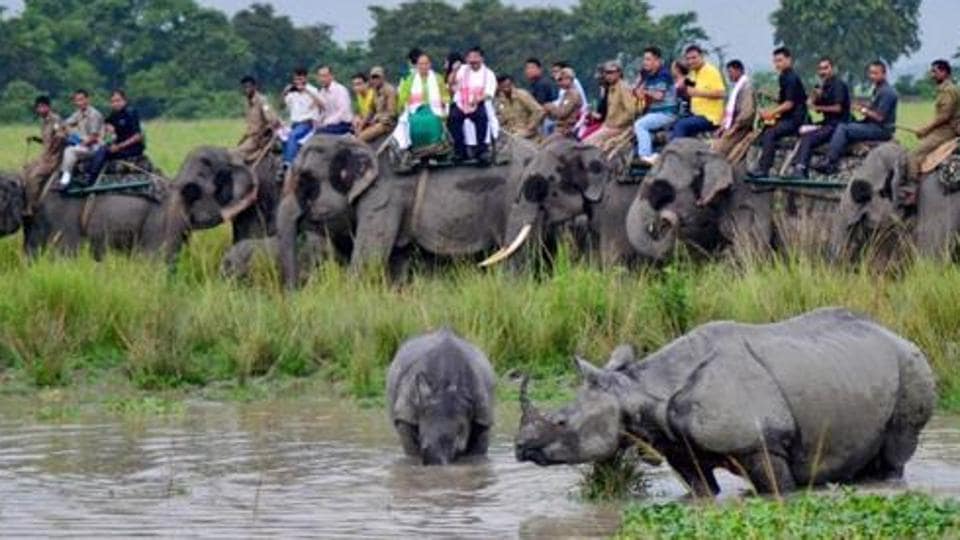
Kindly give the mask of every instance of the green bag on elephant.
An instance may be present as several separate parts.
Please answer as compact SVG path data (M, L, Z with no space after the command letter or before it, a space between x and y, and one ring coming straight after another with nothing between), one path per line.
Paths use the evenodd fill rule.
M412 144L412 148L416 149L440 144L444 142L445 134L443 120L439 117L435 115L429 106L421 106L416 111L411 114L409 119L410 133L410 139Z

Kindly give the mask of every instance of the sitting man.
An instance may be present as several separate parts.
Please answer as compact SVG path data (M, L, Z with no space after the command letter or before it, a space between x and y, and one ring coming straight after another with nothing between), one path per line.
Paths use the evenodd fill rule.
M358 72L351 79L351 85L353 90L354 100L353 108L354 112L352 131L359 136L359 133L368 126L372 125L373 121L376 95L374 90L370 86L367 74Z
M65 187L71 183L73 169L80 161L90 159L100 146L103 129L103 117L101 113L89 104L89 95L87 91L80 89L74 93L73 100L76 110L64 123L69 132L67 141L69 145L64 151L61 167L60 187Z
M397 103L401 113L393 137L397 148L403 153L403 158L409 158L411 149L416 150L443 144L445 137L443 126L447 113L447 106L450 100L446 85L441 77L432 68L432 62L427 54L417 51L418 57L413 71L399 85Z
M634 91L636 97L647 105L645 114L634 123L634 130L637 141L637 155L639 160L650 167L656 163L658 155L654 153L652 132L667 128L677 120L677 106L676 91L672 75L663 63L662 52L659 48L650 46L644 50L641 83Z
M734 85L726 104L722 124L712 145L714 150L724 156L728 161L737 162L746 154L746 148L735 152L739 146L749 145L743 141L752 134L756 113L756 100L751 82L745 71L743 63L739 60L733 60L727 63L726 68L729 80Z
M839 161L850 144L858 142L887 141L892 139L895 128L898 97L895 91L887 81L887 68L882 61L873 61L868 68L868 77L874 83L873 96L870 106L859 106L858 111L864 117L861 121L842 123L837 126L830 140L828 153L825 162L815 169L824 174L829 175L837 174Z
M290 129L283 146L283 164L279 180L283 179L287 170L291 167L302 145L314 132L315 123L319 120L319 109L321 102L318 89L309 83L306 68L300 67L294 70L291 84L286 87L282 93L283 103L289 114Z
M606 114L602 126L583 140L585 144L599 147L623 133L632 126L636 118L637 110L637 101L631 89L623 79L623 70L621 64L617 61L607 61L603 67L603 77L607 86L606 103Z
M497 130L491 130L491 123L496 120L492 102L496 95L497 83L496 75L484 63L484 55L481 47L473 47L467 52L466 64L461 67L456 77L457 91L451 106L448 127L454 142L455 160L462 161L469 159L466 134L464 128L467 120L471 121L475 129L475 140L474 157L483 162L489 161L488 143L492 140L491 133Z
M690 115L680 119L673 126L671 133L671 139L686 137L694 137L700 134L714 131L719 127L723 118L726 89L722 76L718 69L704 60L702 47L695 45L691 45L686 48L685 53L686 66L690 70L686 80L686 90L685 94L690 100Z
M911 180L917 181L920 176L922 164L928 155L944 143L960 136L960 90L953 83L951 79L951 65L945 60L937 60L932 63L930 75L933 81L937 86L937 95L935 105L935 116L931 122L917 130L919 144L910 153L909 169L908 173Z
M103 169L108 160L137 158L143 156L146 147L138 113L133 108L128 106L127 96L123 90L115 89L111 94L110 101L112 112L106 119L107 130L113 133L113 142L108 146L101 146L97 151L92 161L87 177L88 184L93 184Z
M370 90L374 93L373 106L368 122L357 132L358 139L369 143L393 132L397 124L397 91L391 84L385 81L385 70L381 67L374 67L370 70L369 79Z
M545 114L543 109L533 96L526 90L515 87L511 76L507 75L498 76L498 89L495 99L495 108L502 129L510 133L529 140L535 140L539 137L541 124Z
M801 126L809 120L806 106L807 96L803 83L793 68L792 53L785 47L778 47L773 54L773 64L779 75L779 91L778 104L771 109L761 111L760 115L767 126L761 136L762 150L757 169L750 171L747 175L755 178L767 176L774 161L777 141L783 138L797 135Z
M809 167L814 149L830 141L837 126L850 120L850 97L848 85L836 76L832 59L824 57L818 63L817 73L821 83L815 89L810 101L813 110L822 114L824 119L807 131L801 130L801 137L800 146L794 162L793 176L806 179L809 175Z
M317 126L317 133L333 135L345 135L350 133L353 128L353 114L349 92L346 87L335 80L331 66L321 66L318 70L317 75L320 86L319 93L319 100L320 116Z
M246 128L236 150L247 164L252 164L263 157L267 151L267 147L273 142L275 129L279 127L279 119L267 100L259 91L257 81L251 76L242 77L241 83L246 102L245 120Z
M573 69L569 67L563 67L559 72L556 78L560 92L560 97L558 101L544 106L545 113L553 122L555 135L569 138L574 137L583 114L583 104L585 100L582 94L576 87L576 75Z
M26 200L25 213L31 216L33 208L39 200L44 184L57 169L62 157L65 142L61 118L52 110L49 97L44 95L36 98L34 104L34 110L37 116L41 121L41 135L28 137L28 142L39 142L42 146L42 152L38 157L26 165L23 172L24 185Z

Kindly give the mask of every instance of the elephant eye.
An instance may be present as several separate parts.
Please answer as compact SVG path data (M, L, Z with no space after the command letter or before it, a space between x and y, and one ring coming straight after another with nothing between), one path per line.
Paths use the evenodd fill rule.
M674 187L667 180L659 179L651 183L648 190L647 198L653 208L658 211L671 203L675 200L676 194Z
M349 150L343 149L333 156L329 170L330 182L334 189L341 193L345 193L349 191L352 186L355 177L354 172L354 168L356 164L352 154Z

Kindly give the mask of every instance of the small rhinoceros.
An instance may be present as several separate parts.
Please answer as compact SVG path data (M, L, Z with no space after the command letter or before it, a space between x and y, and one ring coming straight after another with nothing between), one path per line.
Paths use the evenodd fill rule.
M484 353L449 330L444 329L408 340L398 349L388 372L387 388L390 419L397 431L406 454L420 458L425 465L446 465L463 456L478 456L486 454L490 430L494 422L495 379L493 369Z
M516 442L517 459L545 465L602 461L641 439L660 453L697 496L712 496L720 491L712 471L719 466L748 479L759 493L784 492L812 484L898 477L918 445L918 435L932 415L936 400L934 380L924 354L913 344L872 321L845 310L827 308L774 324L752 325L721 321L701 326L641 361L636 361L631 347L619 347L604 370L577 359L584 384L575 402L552 413L540 413L530 403L523 386L521 393L522 419Z

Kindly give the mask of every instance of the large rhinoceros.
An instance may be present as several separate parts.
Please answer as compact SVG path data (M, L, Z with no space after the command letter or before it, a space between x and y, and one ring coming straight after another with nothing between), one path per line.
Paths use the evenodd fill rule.
M720 467L747 478L760 493L787 492L798 486L899 476L917 447L918 435L930 418L935 404L934 380L925 357L916 346L872 321L841 309L822 309L781 323L760 325L720 322L703 325L638 363L630 347L619 347L604 370L578 359L585 383L576 402L549 414L539 413L521 391L523 415L516 443L517 459L544 465L601 461L641 439L662 454L696 495L711 496L720 491L712 470Z
M490 432L494 422L495 378L493 370L485 354L446 328L408 340L401 346L394 357L388 373L387 388L390 419L398 433L402 445L408 456L421 458L424 465L446 465L461 457L486 455Z

